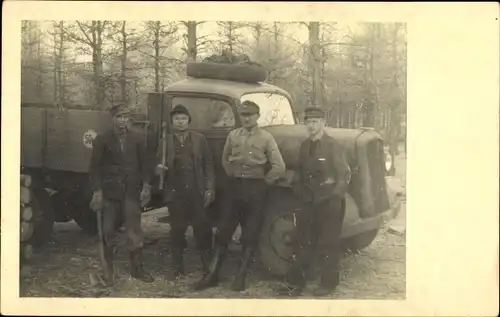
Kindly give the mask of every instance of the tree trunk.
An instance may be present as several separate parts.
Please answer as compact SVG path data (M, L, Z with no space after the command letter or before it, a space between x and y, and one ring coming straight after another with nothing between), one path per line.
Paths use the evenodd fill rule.
M121 92L121 101L127 104L128 104L127 85L127 55L128 51L127 42L126 25L126 21L124 21L123 20L121 29L122 41L122 47L121 70L120 82Z
M105 94L105 90L103 76L102 50L102 32L103 30L101 21L92 21L92 28L93 50L94 78L96 87L96 106L100 109L104 109Z
M53 103L54 101L55 106L60 107L59 101L58 90L58 62L57 41L57 34L54 30L53 37L54 42L53 53L54 64L53 73L53 83L54 87L53 88Z
M399 27L399 23L395 23L393 33L392 45L393 65L394 69L393 78L393 99L391 105L390 129L389 127L390 135L390 152L393 157L397 154L398 150L398 139L400 128L400 124L401 120L400 115L400 100L399 87L397 78L398 72L397 47L397 36Z
M375 101L374 64L374 47L375 41L374 36L374 32L372 29L370 32L370 42L368 52L367 60L365 60L364 80L365 82L365 93L363 105L363 125L366 127L375 127Z
M197 22L195 21L188 21L187 24L187 35L188 39L187 44L187 56L188 62L195 62L197 59Z
M65 95L65 82L63 70L64 47L64 22L60 20L59 25L59 39L58 62L58 75L59 106L62 108L64 108L66 96Z
M308 28L309 26L309 36L310 58L310 70L312 82L312 103L315 107L321 102L322 96L321 80L320 76L321 66L319 50L319 22L310 22Z
M156 21L155 23L154 30L154 61L155 81L155 92L160 92L160 21Z

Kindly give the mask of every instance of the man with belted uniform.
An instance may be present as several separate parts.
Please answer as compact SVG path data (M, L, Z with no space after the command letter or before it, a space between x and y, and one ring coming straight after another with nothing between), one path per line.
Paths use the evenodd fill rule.
M342 149L339 143L325 133L325 113L318 107L308 107L305 111L305 124L309 133L309 138L302 143L299 152L299 162L294 189L303 204L302 210L296 214L296 222L298 234L298 242L295 247L294 261L285 278L287 285L278 291L279 295L299 296L302 292L306 285L306 272L318 251L321 259L321 280L320 285L314 292L314 296L326 296L333 292L339 282L339 262L341 255L340 240L345 211L342 204L348 185L350 177L350 170Z
M268 186L276 182L285 171L285 165L274 137L268 132L259 128L257 123L260 116L260 110L258 105L251 101L245 101L237 108L243 127L232 130L227 137L222 156L222 165L229 179L223 198L223 204L215 238L216 244L213 260L209 273L194 286L199 290L217 285L220 270L226 253L227 245L231 240L237 226L241 223L242 231L240 241L242 245L242 253L239 266L231 288L236 291L245 291L245 280L253 254L257 246L264 216L264 206L268 190Z
M191 119L190 113L184 105L176 105L170 113L170 118L174 132L167 135L166 167L159 165L160 169L167 170L166 185L164 191L164 198L169 210L171 231L170 232L172 261L173 265L173 278L178 278L185 275L183 253L187 245L185 235L188 224L192 225L197 247L201 255L203 274L207 274L212 244L212 227L205 209L215 200L215 175L212 155L205 137L200 133L188 130Z
M93 191L93 195L90 207L95 211L102 210L102 228L104 244L104 256L106 260L108 276L104 276L106 283L111 286L114 282L113 260L115 249L118 243L117 239L118 223L123 220L128 244L131 276L145 282L153 282L153 277L143 269L142 251L143 245L143 233L141 225L142 208L148 203L151 197L151 190L150 179L152 175L152 166L153 162L148 155L144 141L144 137L139 133L129 130L130 111L125 104L111 106L110 111L113 125L111 129L97 136L93 141L93 149L89 167L90 181Z

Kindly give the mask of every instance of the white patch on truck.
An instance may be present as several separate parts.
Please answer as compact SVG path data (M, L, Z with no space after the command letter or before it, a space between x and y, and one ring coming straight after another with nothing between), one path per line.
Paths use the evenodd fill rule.
M85 132L83 136L83 145L88 148L91 149L92 147L92 142L95 138L97 135L97 133L93 130L89 130Z

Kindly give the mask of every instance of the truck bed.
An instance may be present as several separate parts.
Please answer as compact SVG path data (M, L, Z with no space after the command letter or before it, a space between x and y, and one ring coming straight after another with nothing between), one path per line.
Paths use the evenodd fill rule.
M87 173L92 149L91 144L92 137L100 133L110 125L109 113L105 111L66 109L62 110L51 108L22 106L21 111L21 163L22 167L45 168L54 170Z

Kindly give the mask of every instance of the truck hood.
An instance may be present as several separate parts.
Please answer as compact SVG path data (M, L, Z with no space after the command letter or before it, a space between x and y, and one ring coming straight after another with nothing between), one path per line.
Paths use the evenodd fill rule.
M295 169L298 163L300 145L307 139L308 133L305 125L299 124L295 125L281 125L264 127L263 129L273 135L277 143L288 170L289 169ZM353 157L356 140L361 134L366 133L371 134L375 132L353 129L343 129L329 128L327 127L325 131L330 136L337 140L344 150L349 163Z

